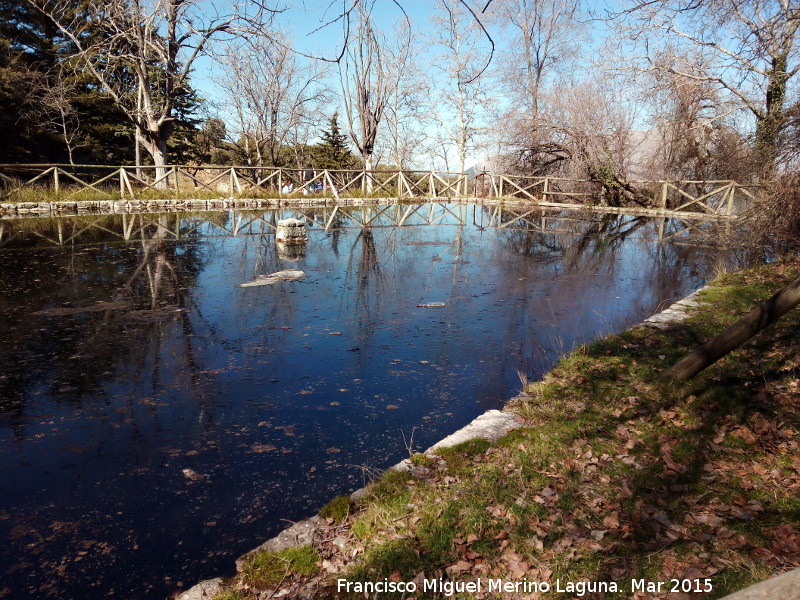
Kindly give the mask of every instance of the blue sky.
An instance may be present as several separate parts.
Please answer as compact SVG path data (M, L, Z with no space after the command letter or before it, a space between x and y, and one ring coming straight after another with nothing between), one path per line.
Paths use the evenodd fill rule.
M275 27L286 34L297 51L308 55L335 59L341 51L343 40L343 21L337 19L346 6L350 6L353 0L289 0L285 9L275 17ZM390 32L395 23L408 18L417 32L432 38L435 34L432 18L437 0L375 0L372 15L379 28L385 32ZM212 116L225 112L219 104L221 99L214 83L210 78L211 60L204 59L197 63L193 78L193 84L203 97L210 101L209 112ZM503 61L506 44L497 26L484 19L483 23L489 30L495 45L494 65L499 65ZM596 47L607 30L604 24L595 22L588 25L588 35L582 37L588 45ZM423 51L417 58L417 64L426 72L432 72L432 52ZM486 4L486 0L468 0L472 9L479 12ZM583 5L595 10L606 2L589 2ZM334 75L331 80L331 87L336 91L339 80ZM480 156L472 155L468 162L480 161ZM502 96L498 96L495 102L502 102ZM218 76L222 73L218 68L214 74ZM332 113L336 107L332 107L328 112Z
M286 8L274 18L277 28L287 33L297 51L310 55L334 60L341 50L343 38L343 28L342 21L331 23L343 11L343 4L350 5L352 0L297 0L286 3ZM431 18L434 1L428 0L376 0L373 16L380 29L390 31L394 23L405 18L410 19L416 30L425 34L432 34ZM217 92L209 74L212 65L210 59L202 59L197 62L193 77L193 83L205 98L214 101L217 97Z

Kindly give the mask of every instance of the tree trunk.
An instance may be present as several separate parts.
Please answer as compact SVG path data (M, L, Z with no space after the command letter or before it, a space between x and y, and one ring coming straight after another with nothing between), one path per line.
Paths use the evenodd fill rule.
M156 131L149 130L137 131L136 136L137 139L151 157L155 170L156 189L164 189L167 187L166 175L167 153L166 136L162 134L162 130Z
M363 156L364 162L365 177L364 182L365 184L364 189L367 194L371 194L373 191L374 185L372 177L372 173L369 172L373 169L373 154L366 154Z
M153 147L151 154L155 168L155 175L157 182L155 187L159 189L166 189L167 185L166 172L167 174L166 164L167 154L166 143L164 139L160 139Z
M689 379L738 347L800 303L800 277L757 308L702 346L686 356L673 366L662 373L659 378L663 380L682 381Z
M788 52L783 52L772 57L772 64L769 73L766 95L765 110L759 116L756 126L756 143L760 166L760 176L762 183L771 180L778 154L778 139L782 123L785 117L784 106L787 84L789 78L787 72Z

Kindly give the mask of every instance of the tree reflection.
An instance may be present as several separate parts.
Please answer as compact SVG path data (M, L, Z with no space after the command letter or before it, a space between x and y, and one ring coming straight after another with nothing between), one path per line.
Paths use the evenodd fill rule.
M194 226L191 220L170 219L173 215L138 215L127 218L73 219L44 222L22 222L12 248L31 248L31 237L54 243L50 248L39 246L24 252L7 250L0 268L3 291L0 311L7 317L0 329L0 335L8 341L0 347L0 357L5 367L0 383L0 411L18 414L23 410L26 400L45 390L57 398L74 399L103 394L100 384L125 363L134 372L141 375L145 355L159 356L158 350L147 347L163 343L165 329L172 329L177 321L188 334L186 289L191 286L202 267L203 260L193 239L197 234L180 237ZM186 362L187 373L195 370L189 341L180 357Z
M345 274L347 286L353 289L355 320L362 329L364 333L369 334L380 317L381 303L381 293L385 284L385 278L381 269L380 258L375 242L373 231L369 228L362 228L356 236L350 249Z

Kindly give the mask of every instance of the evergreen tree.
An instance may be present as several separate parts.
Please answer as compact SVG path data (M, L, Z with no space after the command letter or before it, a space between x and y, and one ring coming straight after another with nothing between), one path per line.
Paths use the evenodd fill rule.
M175 91L173 115L174 119L167 130L167 145L171 162L175 164L182 164L198 161L197 137L202 120L197 114L203 99L198 96L196 91L187 84Z
M38 158L35 153L31 151L32 143L36 136L37 125L35 115L41 108L34 91L39 85L42 75L27 67L17 53L11 51L7 40L0 38L0 135L4 141L0 148L0 162L18 161L23 162Z
M117 164L132 162L132 154L126 141L131 140L125 116L87 73L72 69L71 58L75 52L75 46L66 39L53 22L29 2L17 0L0 0L0 136L5 142L0 149L0 162L66 162L70 153L58 125L60 109L66 110L70 114L75 162ZM76 0L69 9L75 19L88 18L86 0ZM102 35L97 29L94 35Z
M338 114L334 113L330 121L329 129L322 132L322 142L318 145L315 153L316 163L316 167L324 169L345 169L355 166L355 162L354 157L347 146L347 137L341 133L338 123Z
M53 22L29 3L23 0L0 0L0 39L7 41L7 50L19 60L42 71L47 71L55 65L59 57L69 54L72 49ZM74 11L78 12L78 6L83 2L77 2Z
M194 138L195 144L195 153L193 159L199 164L231 164L230 149L230 144L226 141L227 133L225 122L218 118L213 117L205 120L200 129L196 134Z

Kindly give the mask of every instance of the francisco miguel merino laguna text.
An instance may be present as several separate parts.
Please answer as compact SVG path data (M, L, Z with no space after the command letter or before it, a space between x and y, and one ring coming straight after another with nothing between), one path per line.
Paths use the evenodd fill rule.
M337 592L373 593L408 593L423 592L440 593L446 596L452 596L457 593L482 593L485 587L487 592L524 593L544 592L571 593L580 597L587 593L606 592L612 593L621 591L618 583L601 581L563 581L557 578L554 583L524 579L515 581L507 581L499 578L493 579L466 581L451 581L439 579L425 579L418 583L414 581L394 581L387 579L377 581L352 582L340 577L337 581Z

